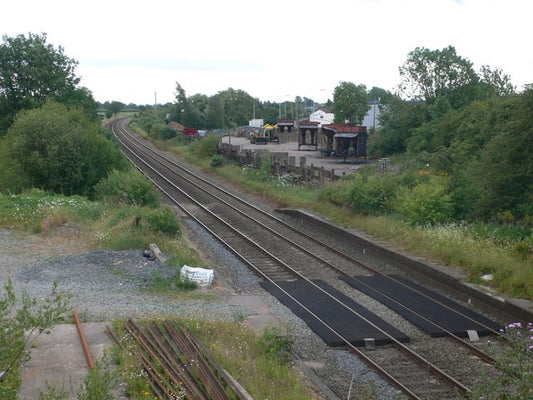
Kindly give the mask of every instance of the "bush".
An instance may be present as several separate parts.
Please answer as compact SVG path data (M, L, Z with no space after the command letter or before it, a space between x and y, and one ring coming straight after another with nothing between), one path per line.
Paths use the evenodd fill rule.
M152 126L152 131L155 135L156 138L160 140L167 140L172 138L176 136L176 131L165 124L161 122L162 123L157 123Z
M75 195L92 196L95 185L113 169L124 169L127 165L126 159L114 144L104 136L98 124L87 117L81 109L70 109L58 103L48 102L42 108L21 112L4 137L0 149L0 171L8 171L0 176L0 190L17 192L34 187L67 195Z
M367 215L372 214L374 215L379 214L388 213L395 197L399 184L389 175L384 176L364 175L358 173L352 176L343 179L337 183L322 190L319 196L320 200L327 201L340 206L350 206L354 212Z
M447 192L446 182L441 178L433 177L426 182L421 183L410 189L404 189L396 199L394 208L401 217L407 222L413 224L435 224L448 222L453 219L454 212L453 203L450 196Z
M110 173L108 177L100 181L95 188L97 198L104 201L112 203L121 204L153 207L157 207L159 203L158 195L155 189L149 181L137 170L132 168L126 171L119 171L115 170Z
M148 221L149 227L152 231L161 233L173 236L178 236L181 232L181 227L178 219L176 213L168 206L161 209L155 209L146 215L146 220Z
M381 176L371 176L367 177L356 175L355 179L348 193L348 202L355 212L363 214L373 214L386 213L389 204L396 194L396 186L391 180Z
M194 141L191 145L191 149L192 153L201 158L209 158L217 154L218 154L218 143L220 142L220 138L217 136L207 136L200 140Z
M44 298L32 298L28 292L23 291L20 299L17 299L12 281L9 277L4 287L5 293L0 299L0 357L0 371L4 372L0 379L0 399L16 399L16 388L20 382L19 373L19 363L29 359L29 349L34 341L43 333L48 333L53 326L64 321L64 315L72 309L68 304L70 296L60 293L58 289L58 283L54 282L51 294Z
M280 328L271 326L265 328L261 336L258 341L258 345L264 354L277 360L282 363L286 363L290 358L290 350L292 346L292 341L286 335L282 335Z
M211 157L211 159L210 166L214 168L222 166L224 161L224 157L223 156L219 154L216 154Z

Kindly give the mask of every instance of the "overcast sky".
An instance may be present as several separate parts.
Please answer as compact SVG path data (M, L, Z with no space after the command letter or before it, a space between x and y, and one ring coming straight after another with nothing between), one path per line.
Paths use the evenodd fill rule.
M126 103L149 104L174 102L176 81L185 89L187 96L199 93L210 96L228 88L240 89L263 101L293 101L295 96L308 97L320 102L332 98L333 90L342 80L365 85L369 89L375 86L394 91L400 82L398 68L406 61L408 53L419 46L434 50L453 45L459 55L470 60L476 69L486 64L504 71L519 90L533 81L533 61L531 19L533 15L533 0L271 0L267 1L247 0L105 0L79 1L41 0L7 1L2 7L0 34L10 36L32 33L47 33L47 43L63 47L65 54L79 62L76 74L99 102L116 100Z

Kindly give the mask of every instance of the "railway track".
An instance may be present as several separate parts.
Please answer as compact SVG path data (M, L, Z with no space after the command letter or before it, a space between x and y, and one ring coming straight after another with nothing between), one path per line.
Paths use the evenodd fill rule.
M497 373L490 366L493 360L483 350L456 334L439 325L438 318L430 318L391 297L380 285L362 278L377 276L391 281L424 302L431 302L432 306L454 312L454 308L446 303L392 275L396 270L388 266L384 271L372 267L333 243L326 243L318 233L298 229L271 209L215 184L136 137L127 129L127 120L121 119L112 122L109 126L118 138L127 157L164 192L173 203L213 235L264 280L266 286L298 310L348 349L409 398L416 399L450 399L469 394L472 375L458 376L454 372L464 369L452 363L464 363L464 359L442 362L439 351L417 350L404 339L399 339L385 326L377 324L348 300L336 294L351 284L365 286L374 292L374 298L385 297L394 307L409 311L415 320L420 320L440 331L449 348L449 338L453 339L457 352L469 351L469 366ZM338 318L353 319L369 325L385 338L386 346L358 346L337 327L340 322L325 317L320 308L309 304L304 292L312 292L340 309ZM474 325L473 333L483 329L497 336L496 328L485 320L478 321L476 316L466 315L460 310L461 317ZM299 298L291 288L294 283L304 294ZM430 361L424 356L430 352L438 355Z

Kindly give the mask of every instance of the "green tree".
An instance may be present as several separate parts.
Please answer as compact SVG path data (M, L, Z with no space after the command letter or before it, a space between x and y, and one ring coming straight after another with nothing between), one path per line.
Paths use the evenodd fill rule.
M195 95L189 98L186 96L186 92L180 84L176 81L176 87L175 96L176 102L170 107L169 114L170 120L178 122L186 127L205 128L206 124L205 110L207 106L208 98L204 95Z
M473 101L476 94L476 88L479 78L470 61L457 55L455 47L449 46L441 50L432 50L418 47L409 53L407 60L399 69L401 80L401 92L411 99L422 100L429 104L433 104L438 97L442 96L447 98L452 108L457 109Z
M208 95L196 94L189 97L188 100L189 108L189 112L187 113L188 119L187 119L189 126L199 128L206 128L206 114L207 106L209 99Z
M227 128L233 128L239 126L248 125L249 120L253 117L253 107L254 99L249 94L242 90L236 90L232 88L229 88L218 93L222 98L224 106L224 126Z
M529 217L533 215L533 87L529 87L520 96L509 98L503 98L493 102L491 115L494 121L489 128L491 135L486 145L482 148L480 156L484 169L479 177L479 185L484 188L483 196L478 199L478 212L483 215L495 216L499 212L509 211L516 217Z
M408 102L404 101L398 97L394 97L380 115L380 119L382 126L377 135L372 135L372 142L369 143L369 153L375 156L386 156L398 153L404 153L407 147L407 142L414 130L426 122L427 118L427 113L423 104L419 102Z
M364 84L356 85L351 82L341 82L334 90L332 111L335 113L335 122L347 122L361 124L370 107L368 104L368 98L366 88Z
M389 91L385 89L373 86L371 89L368 93L368 96L367 96L370 101L379 101L383 104L387 104L393 100L395 96Z
M21 112L6 134L2 139L0 147L0 189L17 191L33 187L69 195L75 194L92 196L96 183L114 169L124 169L128 164L121 152L111 141L105 138L101 127L94 121L90 119L78 108L70 109L61 104L51 101L46 103L39 109L29 110Z
M14 37L3 36L3 42L0 46L0 136L5 133L19 111L40 106L48 99L52 98L59 102L83 107L91 117L96 118L97 105L89 91L85 88L76 87L81 79L73 74L78 62L64 55L62 47L54 48L53 45L46 43L46 34L37 35L29 33L28 37L21 35Z
M478 86L478 99L487 99L493 96L507 96L516 94L516 88L512 85L510 76L506 74L500 69L494 69L486 65L481 67L479 74L480 81Z
M114 115L118 114L121 110L123 110L125 106L124 103L117 101L113 101L109 103L106 102L105 108L112 112L113 116Z

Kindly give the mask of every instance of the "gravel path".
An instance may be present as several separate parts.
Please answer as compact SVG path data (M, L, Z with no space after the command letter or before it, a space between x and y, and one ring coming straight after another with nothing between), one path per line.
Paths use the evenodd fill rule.
M70 303L85 321L108 321L118 318L144 318L160 316L169 317L175 316L235 321L243 317L252 320L259 312L252 308L240 305L234 300L240 295L259 297L269 317L277 319L287 331L293 341L293 351L295 362L317 394L317 399L331 399L346 398L353 376L352 395L368 387L368 381L376 384L380 399L393 399L395 391L359 361L344 351L331 349L288 309L258 286L258 278L208 235L192 223L184 219L183 223L188 239L192 246L201 249L202 256L216 272L213 285L208 288L197 289L206 296L180 296L167 293L159 293L149 290L153 275L169 278L174 274L173 269L156 260L152 261L144 257L142 250L113 251L107 250L88 250L84 248L85 236L71 227L63 227L52 232L35 235L0 229L0 253L2 264L0 271L0 281L2 288L9 276L13 281L15 290L19 295L23 289L35 297L42 297L50 293L54 281L59 280L59 289L72 295Z

